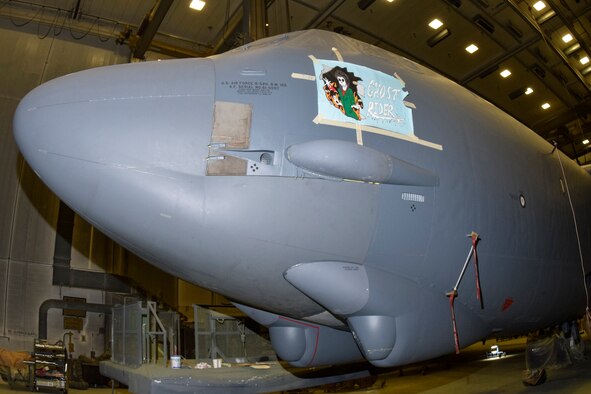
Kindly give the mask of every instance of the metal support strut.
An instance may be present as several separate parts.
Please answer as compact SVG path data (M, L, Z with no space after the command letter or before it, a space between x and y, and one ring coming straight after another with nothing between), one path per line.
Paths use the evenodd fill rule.
M477 244L480 239L478 234L473 231L466 236L471 238L471 246L468 254L455 286L453 287L452 291L446 293L446 296L450 298L450 309L452 321L456 355L460 353L459 336L456 321L454 304L455 300L458 296L458 288L466 270L472 256L474 256L474 264L476 280L476 288L477 292L476 296L480 303L481 309L484 309L480 283L478 265Z

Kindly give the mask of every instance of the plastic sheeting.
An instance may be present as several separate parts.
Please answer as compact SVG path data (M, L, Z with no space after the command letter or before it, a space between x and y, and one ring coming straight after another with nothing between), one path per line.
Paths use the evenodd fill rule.
M196 351L196 359L216 358L221 357L228 361L233 360L247 360L256 361L260 359L277 359L268 337L268 331L263 326L252 326L250 321L229 316L194 304ZM262 330L257 333L253 329Z
M186 368L174 369L152 364L145 364L137 368L133 368L108 361L102 361L100 365L100 371L102 375L112 378L127 385L130 392L138 394L200 393L241 394L280 392L356 379L366 378L371 376L366 364L337 368L293 368L285 367L278 363L269 363L270 369L258 369L238 367L216 369L212 368L204 369Z
M134 367L142 365L142 310L141 303L138 302L133 304L121 306L113 308L113 317L112 360L118 363Z
M526 367L528 370L555 369L563 368L571 365L573 361L568 341L564 336L558 335L553 335L549 337L537 338L532 340L528 339L526 350Z

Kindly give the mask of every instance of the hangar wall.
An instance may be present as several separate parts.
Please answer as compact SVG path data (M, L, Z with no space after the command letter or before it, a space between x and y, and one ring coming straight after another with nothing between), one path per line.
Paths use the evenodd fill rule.
M36 24L17 26L9 20L0 18L0 134L0 348L31 351L37 334L39 305L47 299L60 299L64 296L80 297L91 303L110 303L122 300L124 296L113 295L104 291L52 285L55 239L60 201L36 176L19 153L12 134L12 116L21 98L39 84L65 74L94 67L129 62L129 47L117 45L113 39L103 43L97 36L75 37L65 28L57 35ZM143 289L140 296L159 300L171 306L191 309L187 304L224 302L217 296L163 273L120 247L76 215L72 242L71 269L113 273L129 277L135 287ZM87 312L81 331L65 329L61 310L50 310L48 314L48 341L53 342L63 338L64 333L72 331L75 346L74 357L82 354L89 355L92 349L99 355L103 352L105 316Z
M0 20L0 126L0 337L0 347L16 350L32 350L33 339L37 337L39 305L47 299L71 296L85 298L87 302L105 303L105 292L98 290L63 288L52 286L52 266L59 199L49 191L26 164L17 149L12 134L12 116L21 98L29 91L41 83L67 73L103 65L128 62L128 48L116 46L114 42L101 43L96 36L77 40L64 31L58 36L49 33L46 38L38 26L15 27L9 20ZM62 338L64 332L73 331L76 343L74 355L90 353L91 347L99 354L103 351L104 339L96 338L100 327L104 327L104 316L90 313L83 320L83 331L63 330L62 311L50 310L48 325L48 339L52 342ZM72 265L92 269L100 269L91 263L92 259L87 257L85 262L77 255Z

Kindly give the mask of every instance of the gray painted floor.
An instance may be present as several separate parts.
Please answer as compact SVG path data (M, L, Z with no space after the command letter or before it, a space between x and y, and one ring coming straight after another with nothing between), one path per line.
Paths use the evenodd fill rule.
M522 372L525 367L524 355L525 343L524 339L499 344L502 349L507 352L507 356L497 360L485 360L484 353L495 342L489 341L485 346L478 344L463 350L460 356L449 356L423 364L385 373L373 378L304 390L300 393L318 394L327 392L384 394L389 393L426 393L430 394L449 393L554 393L558 392L579 393L591 393L591 353L587 352L586 360L578 361L572 366L565 369L548 371L548 381L539 387L524 387L521 381ZM111 389L70 390L70 393L81 394L111 393ZM24 387L11 391L6 383L0 383L0 393L13 393L28 390ZM127 390L115 388L115 394L128 394Z

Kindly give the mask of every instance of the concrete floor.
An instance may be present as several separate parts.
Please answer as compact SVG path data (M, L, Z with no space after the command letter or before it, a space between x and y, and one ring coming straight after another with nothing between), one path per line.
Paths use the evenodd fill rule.
M111 388L91 388L93 389L83 390L70 389L67 394L112 394ZM11 390L5 382L0 382L0 394L15 394L21 392L32 392L23 386L16 387L15 389ZM125 389L115 389L114 394L131 394ZM54 394L62 392L55 390L53 391L49 390L44 391L40 391L40 393Z
M486 359L485 354L496 341L489 341L484 345L479 343L462 350L461 355L451 355L426 363L379 375L375 381L368 386L366 382L361 381L359 385L366 387L339 390L338 393L373 394L416 393L432 394L487 393L591 393L591 345L588 341L585 360L576 361L571 367L558 370L547 370L547 382L537 387L527 387L522 384L522 373L525 368L525 339L497 343L500 348L507 352L507 356L500 359ZM306 392L317 394L325 392L320 390Z
M499 343L502 350L507 351L507 356L500 359L486 360L484 354L494 342L490 341L485 345L477 344L463 350L459 356L451 355L429 362L381 374L376 377L363 379L356 382L339 383L334 385L302 390L301 393L316 394L331 392L358 394L415 393L437 394L444 393L552 393L560 392L577 393L591 393L591 353L588 352L585 360L575 362L573 366L559 370L549 370L547 382L541 386L533 387L524 387L521 380L525 364L524 354L525 340L517 340ZM112 392L110 388L79 390L72 389L68 392L75 394L106 394ZM2 382L0 386L0 394L29 391L23 386L11 391L6 383ZM115 394L129 394L126 389L115 389Z

